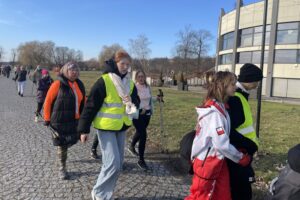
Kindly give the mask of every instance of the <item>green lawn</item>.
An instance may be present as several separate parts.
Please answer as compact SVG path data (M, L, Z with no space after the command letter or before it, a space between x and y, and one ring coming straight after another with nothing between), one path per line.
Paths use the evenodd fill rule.
M298 131L300 122L300 106L276 103L264 102L262 104L261 128L260 139L260 146L257 159L255 157L254 165L258 181L256 184L258 188L255 193L255 199L261 199L258 197L262 192L266 192L265 187L268 182L278 174L277 167L286 162L286 154L289 148L300 142L300 132ZM170 152L177 152L179 147L179 142L183 135L194 128L196 120L195 106L201 104L203 97L203 95L197 93L182 91L178 91L166 88L162 88L164 92L165 98L164 96L165 103L163 106L164 132L165 136L162 147ZM161 148L160 122L160 113L159 104L155 104L155 111L148 129L149 144L154 144ZM85 84L88 92L92 85L100 75L98 72L81 72L81 79ZM254 114L256 111L256 102L251 99L251 105ZM158 88L152 88L154 96L158 93Z

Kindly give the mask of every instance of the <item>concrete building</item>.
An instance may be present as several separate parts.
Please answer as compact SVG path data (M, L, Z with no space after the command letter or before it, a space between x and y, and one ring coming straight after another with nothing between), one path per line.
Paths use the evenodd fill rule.
M300 98L300 0L269 0L267 16L264 68L263 94L267 97ZM237 0L236 9L226 14L223 9L220 16L217 47L216 71L227 70L234 72L238 75L241 66L245 63L253 63L259 66L260 60L260 54L262 39L262 31L264 8L264 1L260 1L252 4L243 6L242 0Z

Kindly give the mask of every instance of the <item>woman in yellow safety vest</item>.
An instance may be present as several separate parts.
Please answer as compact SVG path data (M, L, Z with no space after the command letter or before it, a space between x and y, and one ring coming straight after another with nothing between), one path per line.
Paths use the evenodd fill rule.
M118 50L115 54L113 58L105 62L105 71L94 85L91 90L79 122L78 131L81 135L81 141L84 142L87 140L87 135L90 131L91 123L96 130L100 144L102 155L102 160L103 164L97 182L92 191L92 199L111 199L113 194L114 189L121 170L124 158L125 137L125 132L132 124L132 119L138 117L139 99L135 86L129 75L128 71L130 67L131 59L128 53L122 50Z

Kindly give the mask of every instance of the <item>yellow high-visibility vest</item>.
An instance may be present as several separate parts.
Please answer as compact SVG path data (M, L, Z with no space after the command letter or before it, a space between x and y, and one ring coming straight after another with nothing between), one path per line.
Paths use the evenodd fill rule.
M125 106L123 103L121 98L120 98L116 88L108 74L103 74L102 77L105 83L106 91L106 96L103 103L102 107L101 107L93 121L93 127L97 129L105 130L109 130L116 131L121 130L124 124L128 126L132 126L132 120L128 118L128 117L125 111ZM134 87L134 83L131 79L130 86L130 95L131 95Z
M239 126L236 130L238 132L247 138L253 141L258 147L259 145L259 141L257 137L256 132L253 126L253 120L250 106L248 101L247 100L241 93L237 92L236 91L235 96L238 97L241 101L242 103L245 120L244 123Z

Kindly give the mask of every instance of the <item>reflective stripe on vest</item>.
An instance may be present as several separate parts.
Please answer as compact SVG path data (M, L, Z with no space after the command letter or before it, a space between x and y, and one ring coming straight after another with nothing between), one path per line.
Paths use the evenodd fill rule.
M238 132L243 135L245 135L252 132L255 132L254 128L252 127L254 126L250 126L242 129L239 129Z
M245 119L244 123L239 126L236 130L238 132L247 138L253 141L258 146L259 146L259 142L257 137L255 129L253 127L253 120L250 106L248 101L247 100L241 93L237 92L236 91L235 96L238 97L241 101L242 105Z
M123 115L119 114L114 114L104 113L98 112L97 115L97 117L109 118L114 119L122 119Z
M122 100L119 96L114 84L108 74L103 74L102 77L104 81L106 89L106 96L102 105L96 116L93 121L93 124L94 128L103 130L107 130L116 131L121 130L124 124L128 126L132 126L132 120L129 119L125 112L125 106L122 101ZM131 96L134 86L134 85L133 81L130 81L130 94Z
M115 107L121 108L123 105L122 103L106 103L104 102L102 106L110 108Z

